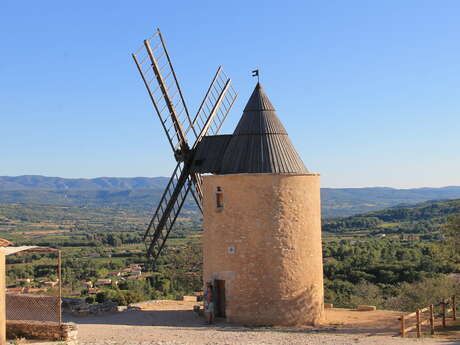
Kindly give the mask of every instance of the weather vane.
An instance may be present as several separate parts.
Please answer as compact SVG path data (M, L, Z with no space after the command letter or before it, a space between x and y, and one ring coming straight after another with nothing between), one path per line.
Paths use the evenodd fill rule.
M259 83L259 70L257 69L253 70L252 71L252 77L256 77L257 75L258 81Z

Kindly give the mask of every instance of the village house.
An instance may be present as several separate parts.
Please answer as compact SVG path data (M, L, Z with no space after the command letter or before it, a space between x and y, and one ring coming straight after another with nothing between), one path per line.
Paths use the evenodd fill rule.
M131 274L131 276L135 276L140 277L142 273L140 270L135 270L137 271L132 271Z
M93 287L93 283L90 281L86 281L88 282L82 282L82 286L85 288L91 288Z
M139 264L130 264L129 267L131 270L131 272L138 271L142 271L142 266Z
M45 292L48 290L45 288L35 288L25 287L23 291L23 293L29 294L30 293L36 293Z
M135 275L131 275L127 277L127 280L135 280L140 278L140 276Z
M112 280L110 279L99 279L95 282L95 286L111 285L112 284ZM116 284L117 284L116 280L115 283Z
M12 288L7 288L6 291L8 293L22 293L24 292L24 288L22 287L16 287Z
M16 285L21 285L30 284L32 280L29 278L18 278L20 279L16 279Z
M96 288L89 288L88 290L88 294L91 295L95 295L100 291Z
M131 268L125 268L121 270L121 272L123 275L127 275L127 274L131 273Z
M54 286L58 285L59 282L57 281L47 281L43 283L45 284L43 285L50 287L56 287Z

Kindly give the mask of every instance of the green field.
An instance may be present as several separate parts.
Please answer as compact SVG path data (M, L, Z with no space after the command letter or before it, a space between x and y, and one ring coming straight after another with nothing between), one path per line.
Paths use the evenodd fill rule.
M152 298L175 298L201 290L201 222L191 213L186 212L179 220L154 271L146 260L142 237L150 216L148 211L118 207L85 207L44 205L0 204L0 237L14 241L16 245L36 245L56 247L63 250L63 279L65 295L86 298L89 302L111 300L124 304ZM338 306L351 306L373 302L383 308L406 309L414 307L402 294L411 295L418 284L442 284L441 293L451 293L453 288L446 280L447 274L460 272L460 266L457 259L451 259L442 239L441 231L449 217L460 212L460 200L423 203L412 207L398 207L347 217L323 221L323 245L325 292L325 300ZM8 284L13 285L17 278L32 278L34 287L40 286L36 279L56 276L56 267L49 258L44 258L39 255L8 257ZM81 285L85 281L109 278L109 272L126 269L131 264L140 264L143 268L142 279L129 282L117 277L117 284L98 288L95 296Z

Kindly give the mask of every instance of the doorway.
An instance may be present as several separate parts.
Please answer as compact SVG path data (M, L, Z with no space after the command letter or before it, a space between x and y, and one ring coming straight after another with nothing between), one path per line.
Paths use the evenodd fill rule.
M216 290L215 292L216 298L215 302L216 306L215 313L216 317L226 317L225 313L226 305L225 284L225 280L215 280L214 285Z

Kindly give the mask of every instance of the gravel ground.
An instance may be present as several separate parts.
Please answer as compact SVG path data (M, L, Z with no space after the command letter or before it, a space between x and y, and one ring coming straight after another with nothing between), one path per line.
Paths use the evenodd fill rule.
M414 339L404 339L396 337L355 335L335 335L319 333L287 331L257 330L258 331L239 329L217 328L195 329L151 327L148 331L134 328L122 330L123 335L117 332L104 336L106 330L99 330L98 335L95 334L93 340L88 337L79 341L78 345L201 345L276 345L345 345L358 344L381 345L391 345L424 344L428 345L441 344L449 345L460 344L460 341L431 339L425 338L420 340Z
M422 344L431 345L437 344L450 345L460 345L460 340L423 338L419 339L404 339L395 336L394 321L384 325L384 320L395 320L393 312L382 311L374 314L359 313L351 311L337 310L328 315L329 321L339 321L319 329L307 328L294 329L290 328L255 328L239 327L221 322L211 326L205 325L203 320L190 310L193 304L172 302L146 304L139 310L132 310L106 315L66 319L78 324L78 345L85 345L254 345L348 345L354 344L387 345ZM341 322L348 318L348 323Z

